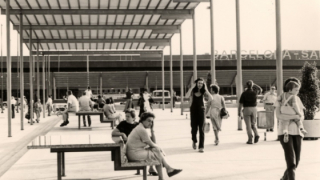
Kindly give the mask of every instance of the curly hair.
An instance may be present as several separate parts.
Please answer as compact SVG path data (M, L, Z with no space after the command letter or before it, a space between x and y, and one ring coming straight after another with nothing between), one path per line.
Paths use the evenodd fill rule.
M215 92L215 94L219 93L220 87L219 86L215 84L211 84L210 87L213 92Z
M150 112L146 112L141 114L139 122L141 123L146 120L150 117L155 118L155 117L154 113Z

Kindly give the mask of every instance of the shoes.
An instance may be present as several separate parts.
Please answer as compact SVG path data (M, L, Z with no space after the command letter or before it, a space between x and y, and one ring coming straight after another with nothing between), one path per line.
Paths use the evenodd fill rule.
M246 144L253 144L252 141L247 141Z
M289 139L288 133L285 133L284 136L284 140L283 138L284 143L288 143Z
M202 153L204 153L204 148L199 148L199 152Z
M86 127L86 125L83 126Z
M269 129L265 130L268 132L269 132Z
M270 132L273 132L273 129L270 129Z
M196 150L196 143L193 142L192 145L193 149Z
M181 172L183 170L181 169L175 169L171 172L167 173L169 177L171 177Z
M215 145L218 145L219 144L219 140L215 140Z
M154 176L158 176L158 173L156 172L149 172L149 175Z
M65 126L70 123L69 122L68 120L66 121L65 121L59 126L61 127Z
M254 143L257 143L259 140L260 136L255 136L254 141Z
M39 120L36 120L37 123L39 123Z

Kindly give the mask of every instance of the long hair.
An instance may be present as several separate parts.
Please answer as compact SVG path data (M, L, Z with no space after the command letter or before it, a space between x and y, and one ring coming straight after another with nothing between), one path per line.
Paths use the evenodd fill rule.
M203 86L200 90L200 93L203 94L205 93L205 86L206 86L205 82L203 78L199 78L197 79L193 82L197 85L193 88L193 93L194 93L198 92L198 88L197 84L199 81L203 81L204 83L203 82Z

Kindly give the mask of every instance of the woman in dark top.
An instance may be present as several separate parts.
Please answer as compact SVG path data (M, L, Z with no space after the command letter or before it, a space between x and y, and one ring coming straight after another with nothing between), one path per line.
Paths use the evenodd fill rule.
M208 96L209 100L213 100L212 99L211 95L206 86L204 79L200 78L199 78L193 83L195 83L192 88L190 88L186 95L186 98L190 97L190 111L191 125L192 141L193 141L192 145L193 149L196 149L197 137L197 132L199 128L199 140L200 138L199 147L199 152L203 153L204 151L204 142L205 138L203 128L205 120L204 94L205 95L206 94Z

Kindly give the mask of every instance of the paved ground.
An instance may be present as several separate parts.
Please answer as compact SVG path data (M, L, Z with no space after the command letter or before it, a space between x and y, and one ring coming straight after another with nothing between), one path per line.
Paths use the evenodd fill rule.
M250 145L245 144L247 139L245 131L237 131L237 120L235 108L228 108L231 115L229 119L223 120L222 131L220 134L220 143L217 147L213 144L214 140L214 136L212 130L206 135L205 146L205 153L201 154L191 148L190 119L186 119L186 115L180 116L180 109L175 109L172 114L168 108L164 111L159 109L153 110L156 115L155 126L155 131L158 144L165 150L167 160L173 167L183 169L182 173L169 179L184 180L209 180L213 179L226 180L279 180L285 169L285 162L282 148L279 142L274 140L277 138L276 133L268 133L267 137L267 141L263 141L263 134L264 130L259 130L261 140L258 144ZM89 179L100 180L104 179L117 180L141 180L143 176L135 176L135 171L114 171L109 152L92 152L88 153L66 153L66 172L67 176L63 179ZM49 148L40 150L28 150L0 179L7 180L33 180L56 179L56 154L50 152ZM71 116L71 123L66 127L60 129L58 121L56 117L44 121L55 123L55 125L47 134L53 137L69 137L67 140L70 141L70 137L78 141L84 141L90 135L91 141L99 137L99 141L112 142L110 135L112 131L108 124L101 124L97 116L93 117L93 121L92 128L77 130L77 120L75 116ZM320 176L320 141L303 141L301 162L297 170L297 179L310 180L317 180ZM0 147L5 147L8 140L0 142ZM159 179L148 175L148 179L153 180ZM1 122L1 128L6 129L5 123ZM41 124L38 124L33 127L27 126L29 130ZM1 137L1 141L9 138ZM18 135L19 130L15 130Z

